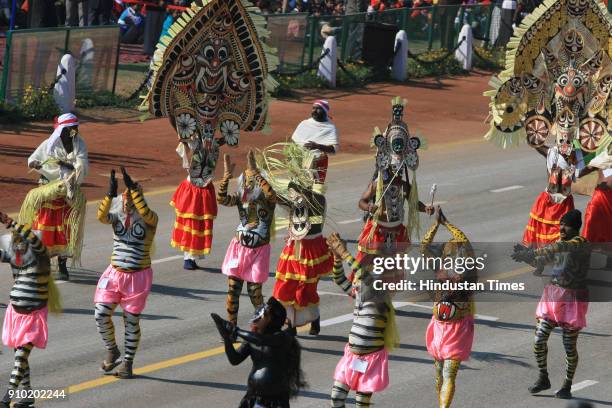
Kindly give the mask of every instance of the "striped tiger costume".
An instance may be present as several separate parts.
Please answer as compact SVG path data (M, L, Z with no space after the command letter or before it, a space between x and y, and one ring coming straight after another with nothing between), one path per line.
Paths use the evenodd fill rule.
M587 240L578 234L537 249L525 249L515 248L513 259L526 262L537 267L542 267L547 264L552 264L551 282L546 285L536 311L537 322L534 339L534 352L539 371L538 379L529 389L530 393L535 394L551 387L548 372L547 358L548 354L548 339L556 326L562 330L562 340L566 356L566 374L562 387L554 394L558 398L572 398L571 390L578 363L577 343L580 330L586 326L586 314L588 310L589 298L587 279L590 262L590 246ZM581 213L577 210L571 210L560 219L560 224L572 226L577 234L581 226Z
M98 220L113 227L114 242L111 263L99 280L94 299L96 324L108 352L101 368L108 375L121 361L121 356L115 340L115 333L112 316L115 309L119 304L123 310L123 317L125 328L125 348L123 361L129 365L129 374L122 375L124 367L120 368L116 374L121 377L131 377L131 367L141 336L139 320L152 286L151 249L158 222L158 215L149 208L139 188L128 190L119 198L105 197L100 204L97 215Z
M346 253L341 257L335 252L333 272L333 280L344 292L355 298L353 313L354 317L343 356L336 367L334 375L334 382L331 395L331 407L336 408L345 407L346 399L351 389L356 391L356 407L369 407L371 398L373 393L382 391L388 386L388 349L392 344L388 341L394 337L394 328L389 327L394 323L394 311L388 295L373 290L373 277L365 263L372 257L368 256L358 261L344 249ZM352 281L347 278L343 266L343 260L350 265Z
M454 397L456 386L456 377L462 361L468 360L472 349L474 334L474 304L471 291L435 291L434 296L433 314L426 332L426 343L429 354L434 358L435 380L435 385L440 408L447 408L451 406ZM447 221L445 217L440 217L430 228L423 239L421 245L421 252L425 257L432 258L437 257L443 260L449 257L462 256L474 259L474 252L467 237L459 228ZM452 237L448 243L432 244L440 225L445 227ZM436 270L436 279L441 282L457 277L455 271ZM461 276L461 281L468 282L474 282L478 281L476 271L472 269L464 272ZM449 277L452 273L456 276Z
M221 205L238 208L240 222L236 229L236 234L229 244L222 267L222 273L228 276L228 291L226 305L228 320L236 324L239 307L239 298L246 280L247 290L252 304L256 308L263 304L262 285L269 277L270 243L271 229L277 197L275 192L268 182L257 169L247 169L238 179L238 191L233 194L228 194L228 187L231 177L231 173L225 173L218 190L217 201Z
M21 225L9 219L6 226L12 233L2 237L0 244L0 261L10 264L15 282L10 292L10 303L7 308L3 326L2 340L5 345L15 349L14 367L11 373L8 390L1 402L2 406L9 406L11 392L16 391L20 385L25 389L31 389L30 382L29 356L33 348L46 348L48 336L47 319L48 308L47 303L56 306L50 296L49 285L53 285L50 273L50 261L47 249L37 235L33 233L28 225Z

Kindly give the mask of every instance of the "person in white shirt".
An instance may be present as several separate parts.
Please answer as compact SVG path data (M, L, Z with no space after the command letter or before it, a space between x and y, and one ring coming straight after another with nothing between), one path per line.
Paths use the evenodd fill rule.
M308 166L314 170L314 178L317 183L324 184L328 166L328 154L334 154L338 152L339 146L339 141L338 132L335 125L330 120L330 107L328 102L324 100L316 100L313 104L312 109L311 118L302 121L295 130L291 138L293 142L314 152L312 163Z
M35 170L40 174L39 187L32 189L25 198L19 214L19 223L32 225L32 231L39 232L43 243L47 248L51 257L58 256L59 279L68 280L66 261L69 256L79 264L82 244L82 231L86 202L80 187L88 172L88 151L84 140L79 136L78 127L79 123L77 117L70 112L57 117L53 134L46 140L41 143L28 159L28 167Z

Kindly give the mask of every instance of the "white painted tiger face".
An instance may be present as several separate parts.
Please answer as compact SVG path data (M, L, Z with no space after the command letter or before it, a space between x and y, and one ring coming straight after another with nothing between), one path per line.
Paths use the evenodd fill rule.
M290 188L288 196L292 204L290 215L289 234L295 239L300 239L306 236L310 230L309 213L308 203L305 197L295 190Z

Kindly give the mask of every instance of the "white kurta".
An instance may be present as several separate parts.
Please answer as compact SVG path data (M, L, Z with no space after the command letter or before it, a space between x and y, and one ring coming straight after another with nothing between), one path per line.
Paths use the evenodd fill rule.
M73 138L73 150L69 155L66 151L60 139L59 138L48 155L47 148L48 139L41 143L28 159L28 167L34 160L43 163L51 158L55 158L73 165L78 176L76 182L80 185L88 173L88 154L87 147L83 139L78 135ZM72 174L73 170L58 165L54 163L46 163L37 171L51 182L60 179L66 179Z
M339 148L339 139L336 127L331 121L319 122L311 118L309 118L301 122L295 130L292 136L292 141L299 145L305 145L306 143L311 141L321 145L330 146L330 145L334 147L335 153L337 153Z

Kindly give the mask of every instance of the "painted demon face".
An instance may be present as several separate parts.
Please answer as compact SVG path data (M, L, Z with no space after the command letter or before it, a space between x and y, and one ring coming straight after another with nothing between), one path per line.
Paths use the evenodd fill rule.
M447 320L451 320L456 314L457 310L456 306L450 302L439 302L436 306L438 319L443 321Z
M573 102L577 100L582 101L583 97L587 90L587 77L581 72L574 68L569 68L558 77L555 86L555 95L556 99L566 102Z
M397 121L401 121L403 117L403 113L404 109L403 105L399 104L398 105L394 105L392 108L392 114L393 120Z
M402 154L405 150L407 145L407 141L408 135L406 131L403 127L399 126L392 126L389 131L388 138L391 149L394 154Z
M227 40L220 38L213 38L204 43L200 50L200 54L196 57L199 70L196 80L197 86L199 92L218 92L222 91L224 83L227 77L227 72L228 66L231 62L230 48Z
M588 4L588 0L568 0L567 5L568 14L574 17L576 17L580 16L584 14L587 8Z
M214 123L215 119L216 121L218 111L221 104L221 99L219 95L212 93L206 93L197 95L197 111L201 118L205 121L210 121Z
M243 71L231 71L227 79L227 83L228 87L226 90L232 95L241 95L245 93L249 90L250 84L250 80Z
M568 30L563 39L563 44L565 49L568 54L576 54L582 52L584 48L584 39L582 35L576 29Z
M577 123L575 114L568 108L564 108L557 116L557 121L556 119L557 127L556 131L557 135L557 142L558 146L569 145L572 140L573 141Z
M300 239L306 236L310 230L309 211L306 198L303 195L292 189L289 189L289 198L292 202L292 206L290 215L289 232L290 236L295 239Z

